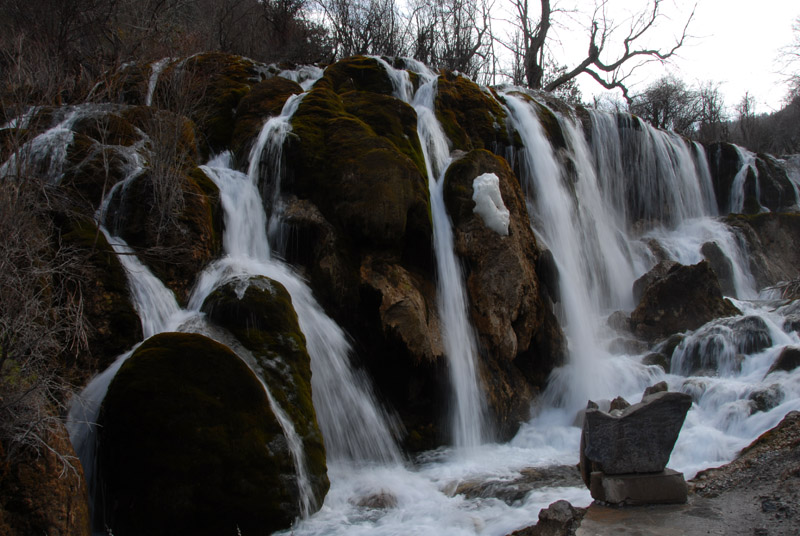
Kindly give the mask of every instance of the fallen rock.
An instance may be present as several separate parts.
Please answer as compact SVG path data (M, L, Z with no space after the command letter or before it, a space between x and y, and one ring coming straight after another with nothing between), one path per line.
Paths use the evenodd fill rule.
M573 507L568 501L560 500L549 505L549 507L540 511L538 523L534 526L523 529L514 532L509 536L573 536L580 525L582 519L586 512L586 508L579 508Z
M703 261L695 265L687 266L680 265L673 267L665 276L650 283L645 290L641 300L631 316L631 322L637 335L652 340L660 339L679 332L696 329L716 318L738 315L742 313L731 302L723 298L719 283L716 275L707 261Z
M582 455L598 469L609 475L632 473L652 473L664 471L686 415L692 403L691 397L683 393L673 392L660 392L643 397L642 401L627 408L617 417L593 408L586 411L582 435ZM582 468L582 472L586 478L586 468Z
M648 396L656 393L663 392L668 392L668 385L666 381L661 381L645 389L642 400L643 400Z

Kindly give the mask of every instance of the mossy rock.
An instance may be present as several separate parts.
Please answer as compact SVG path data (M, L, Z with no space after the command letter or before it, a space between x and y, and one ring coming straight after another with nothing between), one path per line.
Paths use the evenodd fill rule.
M303 93L301 86L295 82L278 76L260 82L254 86L249 93L242 98L237 109L234 130L232 136L231 147L239 162L245 162L253 140L258 137L261 129L268 118L279 115L288 98L293 95Z
M72 130L77 133L83 134L91 138L104 145L111 145L130 146L139 141L140 136L132 124L121 116L115 113L105 113L99 116L86 116L75 122L72 126Z
M121 354L131 348L143 338L140 319L130 299L126 274L116 255L91 218L71 215L57 218L61 239L64 245L74 248L84 260L81 266L81 275L84 281L83 292L84 313L90 327L87 337L89 356L75 364L77 383L81 384L86 381L98 370L104 370Z
M121 112L122 117L134 126L144 132L149 138L148 148L156 153L155 157L166 158L185 169L191 168L201 160L198 137L197 126L191 119L167 110L159 110L149 107L141 106L129 108Z
M390 77L384 68L376 59L363 56L356 56L343 59L333 64L326 69L323 78L316 83L315 87L325 87L337 93L342 93L354 90L385 94L389 96L393 95L394 89Z
M130 171L128 158L115 147L102 146L84 134L75 134L67 149L66 160L60 185L72 198L83 215L92 216L100 206L104 196L111 192L113 186L124 179Z
M462 150L483 149L498 152L510 144L506 123L507 114L494 95L489 95L478 85L466 77L452 72L447 72L438 77L438 89L436 99L436 114L454 148Z
M148 62L137 62L126 64L112 75L105 89L116 101L127 104L136 106L145 104L148 89L151 67Z
M122 238L135 249L141 260L170 288L175 292L181 302L185 304L196 275L221 252L222 222L222 211L218 188L199 168L194 168L185 173L176 173L168 178L178 182L179 194L182 199L173 218L166 223L162 219L162 213L155 200L152 171L147 171L134 178L125 187L117 190L110 202L106 224L113 233Z
M246 364L228 348L199 334L163 333L146 340L123 365L110 385L99 416L98 450L98 473L103 491L95 525L105 527L121 536L146 534L153 535L191 534L203 536L268 533L289 528L299 511L295 469L283 432L271 409L263 386Z
M410 105L394 97L357 91L351 91L341 95L344 110L364 122L379 136L387 139L402 153L412 159L423 177L426 173L424 157L415 126L417 121L417 116L415 111Z
M154 103L188 115L198 126L203 138L202 150L204 154L219 152L229 148L234 131L236 111L241 100L261 79L267 67L246 58L217 52L212 52L192 56L184 61L171 64L160 75L154 98Z
M319 208L327 220L340 229L357 245L367 247L379 247L401 252L407 247L430 250L431 223L427 182L419 167L415 144L402 137L414 138L415 124L397 124L397 118L408 121L414 117L398 100L367 92L343 97L324 87L317 87L305 96L292 120L293 133L289 139L287 161L291 163L286 187L301 198L311 199ZM365 120L348 112L346 105L354 112L363 114L366 119L389 137L380 136ZM415 151L411 157L391 141L393 136L404 149ZM366 111L372 102L376 109ZM383 111L385 121L379 119Z
M228 330L255 357L258 373L267 384L276 402L288 415L302 440L317 504L321 505L329 485L323 439L317 421L312 399L310 358L307 351L305 338L299 327L297 317L288 291L278 282L262 276L233 280L215 290L203 303L202 309L214 323Z

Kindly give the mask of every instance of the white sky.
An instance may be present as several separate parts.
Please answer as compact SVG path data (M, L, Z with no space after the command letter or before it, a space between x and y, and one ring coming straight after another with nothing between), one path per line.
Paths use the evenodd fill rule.
M792 43L792 23L800 14L800 0L697 0L697 8L688 32L694 37L679 52L672 65L666 68L690 85L708 80L719 82L727 107L731 108L739 102L747 90L756 100L756 113L766 113L780 108L787 91L783 76L777 72L780 67L777 60L780 48ZM653 44L666 47L682 29L695 2L691 0L664 0L662 12L670 17L660 19L658 31L653 33ZM584 35L563 29L558 33L564 54L585 55L587 39ZM611 7L618 23L625 21L625 9L632 11L640 10L649 3L644 0L610 0ZM661 65L647 66L647 73L635 87L640 92L648 83L667 73ZM586 74L579 79L585 100L604 90ZM559 5L566 8L571 3L583 9L593 6L592 0L562 0ZM574 52L570 45L579 47ZM576 19L574 26L581 25Z

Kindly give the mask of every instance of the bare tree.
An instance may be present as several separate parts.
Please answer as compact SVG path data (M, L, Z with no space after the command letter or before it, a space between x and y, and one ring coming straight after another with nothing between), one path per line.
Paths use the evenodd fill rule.
M645 38L657 24L662 16L661 11L662 0L650 0L647 8L631 18L626 27L627 32L620 42L615 39L621 28L608 17L609 0L599 0L596 4L587 30L586 57L565 69L563 73L546 82L545 75L548 49L553 27L559 14L564 14L564 11L553 7L550 0L540 0L538 9L534 9L535 0L511 0L514 11L514 22L522 37L522 48L520 52L524 58L527 84L530 88L552 91L585 72L606 89L620 88L626 100L630 101L626 80L635 68L649 61L666 62L684 44L688 36L688 27L694 15L694 9L688 17L680 35L670 47L665 49L652 48L642 44Z
M75 357L87 349L86 326L83 313L82 282L79 267L80 260L73 250L61 243L47 213L49 204L55 203L58 196L44 182L33 176L15 174L0 179L0 265L0 438L9 459L24 449L48 449L49 434L58 428L71 389L63 377L65 362L61 359L68 355Z
M402 21L395 0L317 0L317 4L321 7L333 37L336 57L344 57L360 54L402 55L405 51L402 35L403 34Z
M415 58L437 68L459 71L474 79L484 72L484 78L488 80L494 69L494 64L491 11L495 2L486 0L417 0L412 3L412 10L409 22L410 31L414 36L413 54Z
M672 130L684 134L690 133L699 115L698 101L695 92L686 86L683 81L672 75L667 75L653 83L642 93L631 98L630 112L636 114L657 128Z

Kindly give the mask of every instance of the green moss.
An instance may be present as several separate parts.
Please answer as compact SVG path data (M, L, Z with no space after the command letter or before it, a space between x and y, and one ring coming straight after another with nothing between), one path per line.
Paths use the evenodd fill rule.
M386 71L376 59L363 56L355 56L338 61L327 68L322 79L317 82L317 86L326 87L337 93L342 93L354 90L378 93L391 96L394 90L392 83Z
M505 111L491 94L487 95L479 86L467 78L448 71L439 77L436 101L436 114L446 133L456 149L468 150L481 148L491 150L495 150L510 143L505 123L507 115Z
M338 95L323 85L306 94L292 120L293 135L290 139L287 158L294 163L292 191L302 198L310 198L320 209L328 221L341 228L356 242L402 249L407 231L413 230L423 236L430 235L429 202L426 182L420 168L422 163L415 141L416 135L412 112L396 99L368 93ZM377 108L370 110L368 103Z
M293 464L280 427L270 409L263 387L246 365L226 347L201 335L166 333L151 338L140 346L122 367L110 385L100 416L99 469L106 493L105 519L114 534L190 534L203 535L234 534L237 527L246 533L267 532L288 528L298 511Z
M411 158L423 176L427 174L424 158L415 126L417 119L416 113L412 107L396 98L379 94L354 91L345 93L341 96L345 111L361 120L369 126L375 134L387 139L402 153Z
M116 145L129 146L138 141L140 137L131 123L126 120L121 116L113 113L108 113L98 117L85 117L79 120L73 125L72 130L85 135L105 145Z
M310 359L306 347L306 340L299 326L289 293L280 283L262 276L233 281L215 290L204 302L202 309L213 322L227 329L249 350L256 360L260 373L278 404L288 414L304 444L304 450L309 458L309 467L320 503L327 487L324 443L318 427L312 399Z
M303 92L301 86L290 80L277 76L261 82L254 86L251 91L241 99L236 113L234 130L232 136L232 148L239 161L244 161L247 156L252 140L257 137L267 117L278 116L289 97Z

